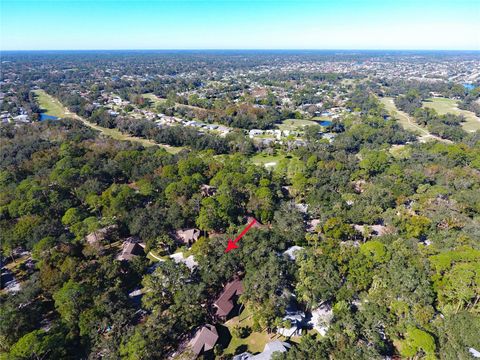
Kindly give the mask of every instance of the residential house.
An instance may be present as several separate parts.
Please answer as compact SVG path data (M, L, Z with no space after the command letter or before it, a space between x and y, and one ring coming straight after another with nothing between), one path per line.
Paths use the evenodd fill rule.
M20 115L13 117L13 120L16 122L27 123L29 122L29 118L28 115L23 114L21 115Z
M85 237L86 242L90 245L97 245L102 241L112 235L112 233L119 227L116 225L111 225L106 227L96 230Z
M218 298L214 303L214 305L217 309L216 314L219 318L226 319L230 315L236 304L238 298L244 291L243 285L240 280L236 279L228 283Z
M219 337L215 326L207 324L201 328L196 334L194 338L190 341L189 346L195 355L198 356L207 353L213 349Z
M290 349L291 345L289 343L280 341L281 340L276 340L270 342L266 344L262 353L255 355L253 355L247 352L241 353L243 354L235 355L231 360L270 360L274 353L278 352L282 353L286 352Z
M296 336L300 336L303 328L305 324L305 313L301 311L295 310L290 310L292 311L287 310L287 312L283 319L284 322L287 322L291 325L288 327L282 327L277 329L277 333L278 333L286 337Z
M122 251L117 258L118 260L123 261L129 261L135 257L136 256L146 255L145 254L145 245L144 243L140 243L137 238L131 237L127 239L126 239L124 243L123 242L123 247Z
M307 232L312 232L310 233L316 232L316 230L318 226L320 223L320 219L312 219L307 222L307 229L306 227Z
M331 322L333 318L333 311L331 306L325 303L320 306L312 311L312 316L308 324L312 326L320 335L325 336L327 332Z
M263 130L257 129L253 129L249 131L249 137L252 138L256 136L262 135L264 132Z
M203 197L209 197L215 195L216 191L216 188L212 186L206 184L202 184L200 187L201 192Z
M255 218L252 216L248 216L247 219L247 224L249 224L253 221L255 220L255 224L252 227L252 228L263 229L267 227L267 225L265 225L260 222Z
M362 234L364 234L368 237L378 236L382 236L391 233L393 230L386 226L382 225L362 225L354 224L353 226L355 230Z
M198 266L198 262L196 262L194 257L195 256L191 255L185 258L183 252L179 252L168 256L176 263L183 263L192 271Z
M303 247L298 246L294 245L287 249L283 254L286 255L289 259L294 261L296 258L296 254L298 251L303 249Z
M176 239L180 242L188 246L190 246L195 242L197 241L201 234L200 230L195 228L190 228L192 229L177 230L175 234Z

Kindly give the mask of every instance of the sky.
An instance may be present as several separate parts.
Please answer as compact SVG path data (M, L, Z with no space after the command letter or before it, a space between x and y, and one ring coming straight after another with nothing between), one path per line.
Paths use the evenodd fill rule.
M130 0L58 0L54 1L34 0L0 0L0 50L168 49L371 49L480 50L480 0L304 0L288 1L258 0L254 1L234 0L198 1Z

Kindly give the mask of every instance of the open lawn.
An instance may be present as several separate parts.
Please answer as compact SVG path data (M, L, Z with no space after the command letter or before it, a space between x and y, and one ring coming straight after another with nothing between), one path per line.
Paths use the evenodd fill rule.
M247 338L239 338L234 335L232 329L236 326L252 326L253 322L252 317L248 310L244 310L240 315L229 320L225 323L225 327L229 330L231 336L232 336L227 348L224 351L225 354L235 354L235 353L247 351L253 354L262 352L266 343L279 336L275 334L269 334L265 331L259 332L252 332ZM221 331L219 335L223 335ZM239 349L239 351L235 350Z
M178 147L174 147L167 145L161 145L147 139L131 136L123 133L116 129L105 128L89 122L76 114L72 113L61 104L59 100L46 93L44 90L39 89L34 91L37 96L39 104L41 108L46 110L46 114L56 116L62 118L67 117L75 119L80 121L89 127L100 132L105 135L117 140L124 141L131 141L139 143L146 147L155 146L159 146L171 153L177 153L184 148Z
M66 110L63 105L59 101L48 94L43 90L41 89L33 91L37 98L38 103L41 109L44 110L47 115L49 115L61 118L66 117Z
M269 155L265 153L257 153L256 155L251 158L252 162L256 165L258 165L268 167L273 167L277 165L280 161L285 159L289 160L289 156L288 158L287 155L283 154Z
M161 98L152 93L146 93L141 95L143 96L143 97L152 101L154 107L155 106L159 104L163 103L167 100L163 98Z
M281 130L284 131L284 130L295 131L301 130L303 127L308 126L315 125L319 125L318 122L309 120L295 119L289 119L285 120L280 124L275 125Z
M458 108L458 103L456 100L445 98L435 97L423 102L423 106L434 109L441 115L443 115L447 113L451 113L457 115L463 115L467 121L461 124L464 130L474 132L472 131L480 130L480 118L478 117L472 112L464 110Z

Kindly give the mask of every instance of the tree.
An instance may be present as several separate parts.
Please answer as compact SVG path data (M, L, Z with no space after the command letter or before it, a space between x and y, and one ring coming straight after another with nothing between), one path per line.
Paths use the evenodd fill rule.
M362 154L362 159L359 164L360 168L364 169L370 176L383 172L386 168L389 162L389 157L387 151L369 151Z
M306 251L304 256L298 259L297 263L299 267L298 272L298 281L296 285L296 292L301 300L307 303L309 307L313 308L325 301L332 300L335 296L336 291L340 288L342 280L336 263L332 259L325 255L316 253L312 251Z
M25 335L14 344L10 350L9 354L12 359L33 359L37 360L46 359L57 359L65 356L64 339L62 335L52 330L48 333L43 330L35 330Z
M281 204L279 211L278 209L274 214L274 228L277 233L288 241L295 243L301 243L304 241L305 231L305 226L303 216L295 206L294 202L285 202Z
M419 329L412 327L408 329L404 339L401 343L400 351L403 356L409 357L413 357L421 354L425 355L425 359L435 359L435 351L436 347L434 338L428 333Z
M55 302L55 306L65 322L72 328L76 328L80 314L88 300L88 294L87 289L83 285L71 280L64 283L64 284L60 290L53 294L53 298Z
M175 294L181 289L190 278L191 274L189 269L183 264L177 264L171 260L159 262L155 270L152 274L146 276L142 282L143 285L147 290L142 300L145 307L149 309L153 309L157 307L161 309L165 309L173 302Z

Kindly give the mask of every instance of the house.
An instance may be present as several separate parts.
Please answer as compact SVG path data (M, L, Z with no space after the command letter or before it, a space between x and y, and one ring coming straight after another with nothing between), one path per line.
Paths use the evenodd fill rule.
M296 254L298 251L303 249L303 247L298 246L294 245L287 249L283 254L286 255L289 259L294 261L296 258Z
M362 225L354 224L353 226L355 230L362 234L368 234L368 237L377 236L382 236L388 234L392 232L392 229L390 229L386 226L382 225Z
M145 255L145 244L137 241L139 240L133 237L129 237L131 238L126 239L124 243L123 242L123 247L122 251L118 257L117 258L118 260L123 261L129 261L135 257L136 256Z
M258 221L257 219L252 216L248 216L247 219L247 224L249 224L253 222L251 221L255 221L255 223L252 227L252 228L263 229L267 227L267 226Z
M290 323L290 327L280 328L279 327L276 332L286 337L296 336L300 336L304 325L305 317L305 313L297 310L298 311L287 311L286 315L283 317L283 321Z
M257 129L253 129L249 131L249 137L252 138L256 136L262 135L265 132L262 130Z
M90 245L96 245L108 237L112 235L112 233L119 227L116 225L111 225L106 227L96 230L85 237L86 242Z
M480 351L479 351L474 348L470 347L469 349L469 353L475 358L480 358Z
M194 257L195 256L191 255L185 258L183 252L179 252L168 256L176 263L183 263L192 271L198 266L198 262L196 262Z
M325 336L329 327L330 323L333 318L333 311L330 305L324 303L320 306L312 311L312 315L311 319L308 324L312 326L320 335Z
M190 341L189 346L192 350L194 354L198 356L212 350L214 347L219 337L216 329L213 325L207 324L201 328L196 334L194 338Z
M192 229L177 230L175 235L177 240L182 243L189 246L196 242L200 236L201 233L200 230L195 228L190 228Z
M243 283L237 279L230 282L225 286L223 291L213 305L217 308L216 315L221 318L227 318L235 307L236 301L239 295L240 295L244 292Z
M278 352L282 353L286 352L290 349L291 345L289 343L280 341L281 340L276 340L270 342L266 344L262 353L255 355L253 355L247 352L241 353L243 354L235 355L231 360L270 360L274 353Z
M320 219L312 219L307 222L307 232L316 232L316 230L318 226L320 223Z
M216 188L212 186L206 184L202 184L200 187L201 192L202 196L207 197L209 197L215 195L216 192Z
M295 203L295 206L298 211L304 214L306 214L308 211L308 204L304 203Z

